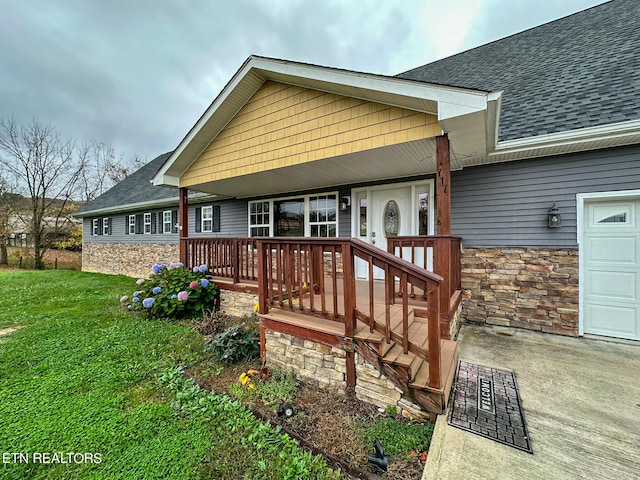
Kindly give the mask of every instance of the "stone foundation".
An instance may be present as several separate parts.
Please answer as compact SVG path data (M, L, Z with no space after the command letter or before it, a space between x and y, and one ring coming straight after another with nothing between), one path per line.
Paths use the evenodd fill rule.
M271 330L265 330L266 352L266 365L294 371L299 379L340 394L345 394L347 386L346 381L346 353L344 349L306 340ZM356 379L355 394L358 399L377 406L384 409L389 406L394 406L403 416L422 421L428 421L429 415L417 405L403 398L402 392L384 375L361 356L356 353Z
M221 304L219 309L230 315L239 317L252 315L254 312L254 307L258 302L258 295L249 293L226 290L222 289L220 295Z
M140 277L147 278L150 274L151 266L156 263L170 264L179 260L179 244L141 244L119 243L85 243L82 248L82 271L112 274L121 274L133 277Z
M576 336L578 332L578 251L566 249L508 248L488 248L482 249L464 248L462 254L462 270L463 306L462 317L467 321L522 328L558 334Z

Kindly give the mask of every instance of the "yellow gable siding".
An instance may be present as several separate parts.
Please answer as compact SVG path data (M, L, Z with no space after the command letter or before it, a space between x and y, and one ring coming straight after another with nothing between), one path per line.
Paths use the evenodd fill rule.
M432 137L441 134L441 129L435 116L395 107L269 81L264 84L182 176L180 186L187 186L294 165L375 148Z

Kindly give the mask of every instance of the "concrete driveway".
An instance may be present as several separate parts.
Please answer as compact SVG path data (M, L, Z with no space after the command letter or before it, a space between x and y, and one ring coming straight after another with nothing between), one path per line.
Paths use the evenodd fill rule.
M423 479L516 479L520 480L541 479L547 480L564 479L640 479L640 344L624 344L584 338L571 338L500 327L464 325L459 336L460 359L492 367L514 371L533 450L533 455L450 426L444 414L438 418Z

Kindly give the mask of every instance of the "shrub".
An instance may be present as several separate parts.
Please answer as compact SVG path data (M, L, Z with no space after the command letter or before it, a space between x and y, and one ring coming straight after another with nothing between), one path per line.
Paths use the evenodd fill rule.
M233 317L222 311L209 310L205 310L201 319L196 320L193 325L196 330L203 336L213 336L223 331L233 323Z
M170 265L160 264L153 265L150 277L147 279L139 278L136 283L140 288L130 296L123 296L120 302L130 310L143 312L150 318L167 318L171 319L190 318L201 315L203 310L213 308L214 300L218 291L217 286L206 278L207 267L203 265L192 270L187 269L182 263L178 262Z
M205 342L205 346L211 349L216 359L227 364L233 364L245 359L257 357L259 353L259 336L257 333L246 326L245 321L239 325L234 325L224 332L220 333L209 339Z

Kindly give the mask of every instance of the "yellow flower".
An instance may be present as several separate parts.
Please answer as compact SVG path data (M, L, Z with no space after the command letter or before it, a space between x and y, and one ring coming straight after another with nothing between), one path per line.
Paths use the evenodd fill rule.
M251 381L251 380L247 375L245 372L242 372L239 377L239 380L242 385L245 385Z
M251 384L249 384L247 388L250 390L255 389L255 385Z
M247 371L247 375L256 375L260 373L259 371L254 369L251 369Z
M253 308L253 310L256 314L259 310L259 303L256 303Z

